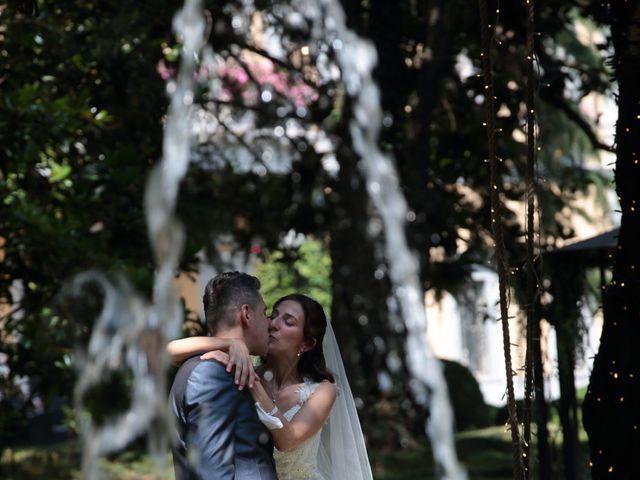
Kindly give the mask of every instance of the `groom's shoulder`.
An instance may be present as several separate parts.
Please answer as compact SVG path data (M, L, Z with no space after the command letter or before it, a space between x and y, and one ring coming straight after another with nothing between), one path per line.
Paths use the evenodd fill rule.
M197 384L203 382L208 382L223 383L232 382L232 377L226 372L226 368L218 362L209 360L201 360L197 355L186 360L178 369L174 377L173 385L176 387L183 385L180 389L186 388L189 384Z
M227 372L225 366L215 361L207 360L201 360L198 358L190 364L190 370L186 377L186 381L184 385L184 398L187 404L194 404L210 402L212 401L233 404L239 397L240 393L234 384L234 378Z
M180 367L179 372L184 368L186 369L185 373L188 379L188 383L208 383L212 382L216 383L231 384L233 383L233 377L226 371L226 367L222 364L213 360L202 360L197 356L189 359Z

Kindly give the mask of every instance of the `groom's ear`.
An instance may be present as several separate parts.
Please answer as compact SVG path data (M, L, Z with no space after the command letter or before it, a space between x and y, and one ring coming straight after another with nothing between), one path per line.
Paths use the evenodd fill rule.
M251 312L248 304L243 304L244 305L241 305L238 314L239 312L239 320L240 324L243 328L247 328L250 324L251 320L250 316Z

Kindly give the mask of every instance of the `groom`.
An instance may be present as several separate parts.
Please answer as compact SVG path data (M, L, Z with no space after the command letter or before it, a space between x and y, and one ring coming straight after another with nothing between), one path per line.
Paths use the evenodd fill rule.
M234 379L219 362L203 361L196 356L183 363L176 375L169 397L169 406L176 418L178 433L172 449L176 480L207 479L256 480L277 480L273 458L273 446L270 435L258 419L253 401L247 390L239 391L234 384ZM252 355L266 355L268 346L268 321L265 315L265 304L259 291L260 281L254 277L240 272L225 272L208 281L203 298L205 314L210 333L220 338L238 338L244 341Z

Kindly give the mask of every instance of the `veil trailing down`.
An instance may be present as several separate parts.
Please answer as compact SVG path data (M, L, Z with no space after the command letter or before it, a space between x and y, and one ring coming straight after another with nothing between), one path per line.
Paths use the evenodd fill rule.
M372 480L373 477L353 396L348 381L335 335L329 321L327 327L324 342L324 349L327 368L334 374L337 388L337 396L326 425L322 428L320 445L318 455L318 468L323 477L329 479Z

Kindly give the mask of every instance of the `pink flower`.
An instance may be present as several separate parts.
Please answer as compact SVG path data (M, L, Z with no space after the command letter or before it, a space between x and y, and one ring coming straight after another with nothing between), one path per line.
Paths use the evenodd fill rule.
M162 79L166 81L174 77L175 75L175 69L167 67L164 61L164 59L160 59L157 65L157 71Z
M254 54L246 53L242 57L248 71L232 59L228 59L225 66L220 69L219 75L229 83L229 88L224 91L225 96L236 89L242 89L241 95L243 100L254 105L258 97L258 93L249 80L255 80L258 87L271 86L274 91L293 102L296 107L302 107L307 106L318 99L318 95L316 91L302 80L292 80L286 70L277 70L274 64L266 58Z

